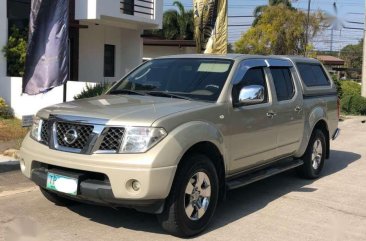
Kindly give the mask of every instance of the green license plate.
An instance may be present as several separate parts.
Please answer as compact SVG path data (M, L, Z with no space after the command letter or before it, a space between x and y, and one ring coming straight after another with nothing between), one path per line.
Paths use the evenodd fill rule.
M49 172L47 176L47 189L48 189L64 193L71 195L77 195L78 187L78 179L73 178Z

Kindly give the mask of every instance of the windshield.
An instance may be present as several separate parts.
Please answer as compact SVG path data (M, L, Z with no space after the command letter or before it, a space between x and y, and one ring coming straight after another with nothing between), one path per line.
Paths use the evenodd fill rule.
M229 74L233 62L229 60L211 59L189 59L181 58L179 59L158 59L147 62L141 66L125 78L116 84L107 94L131 94L150 95L163 97L189 99L190 100L217 101L220 94Z

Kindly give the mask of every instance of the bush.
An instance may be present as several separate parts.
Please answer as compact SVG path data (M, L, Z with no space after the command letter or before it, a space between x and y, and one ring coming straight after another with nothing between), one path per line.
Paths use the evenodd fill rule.
M3 48L2 50L7 61L7 76L23 76L24 72L26 56L27 42L27 29L23 30L18 29L17 27L13 26L11 29L7 44Z
M338 96L340 99L342 98L344 93L343 92L341 81L339 80L335 77L333 77L334 84L336 85Z
M13 118L13 114L12 109L8 106L3 98L0 98L0 118L9 119L9 118Z
M341 105L342 111L346 113L346 114L361 115L366 115L366 98L359 95L346 95L348 96L344 96L341 101Z
M361 95L361 85L358 83L354 81L349 81L343 80L345 81L340 81L341 85L342 93L343 91L343 96L352 96Z
M86 85L86 86L82 92L74 97L75 100L80 99L89 98L101 95L106 93L106 92L111 86L111 84L107 83L99 83L94 86L88 85Z

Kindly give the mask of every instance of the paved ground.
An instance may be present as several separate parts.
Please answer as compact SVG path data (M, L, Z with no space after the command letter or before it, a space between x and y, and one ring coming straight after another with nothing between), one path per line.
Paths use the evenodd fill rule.
M366 124L361 124L361 119L357 118L340 123L342 134L332 145L331 159L326 163L323 177L315 181L308 181L297 178L293 171L288 172L228 193L228 198L219 208L212 224L206 232L195 239L202 240L366 240ZM20 233L26 236L23 240L174 240L176 239L165 234L158 225L153 215L144 214L125 209L117 210L109 208L84 205L78 205L68 208L59 207L45 200L35 186L20 175L17 165L12 162L1 162L0 167L0 240L13 240Z

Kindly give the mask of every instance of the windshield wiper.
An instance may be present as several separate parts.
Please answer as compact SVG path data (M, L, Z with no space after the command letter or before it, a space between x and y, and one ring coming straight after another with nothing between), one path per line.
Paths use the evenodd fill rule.
M124 89L119 89L121 90L113 90L108 93L108 95L114 95L127 94L132 95L130 94L135 95L141 95L146 96L147 94L143 92L136 91Z
M162 97L166 97L182 99L186 100L190 100L190 101L194 99L188 97L175 94L170 92L162 91L150 91L146 93L149 94L147 95Z

